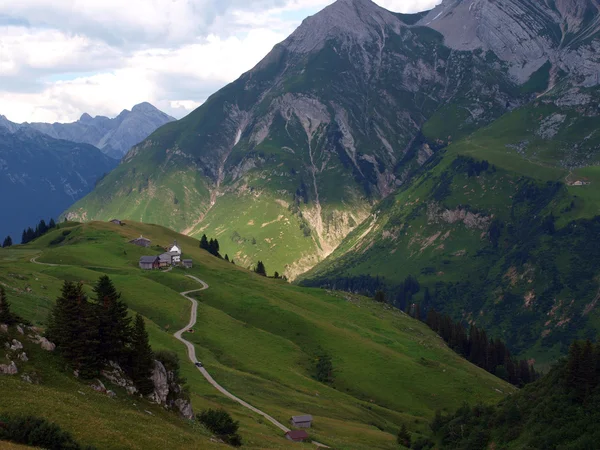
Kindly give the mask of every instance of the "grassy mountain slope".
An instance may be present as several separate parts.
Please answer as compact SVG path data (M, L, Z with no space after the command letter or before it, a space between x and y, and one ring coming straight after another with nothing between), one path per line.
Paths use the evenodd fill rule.
M492 124L451 145L429 162L415 181L374 208L371 217L355 230L330 257L303 277L303 284L347 288L369 293L378 287L388 290L399 308L407 302L399 291L399 284L410 274L435 294L429 305L452 314L457 319L477 322L492 334L503 338L513 350L545 363L565 353L572 338L592 336L599 329L600 323L596 306L598 295L598 263L597 236L600 205L597 186L600 160L596 131L600 123L597 113L592 113L596 91L586 89L559 91L541 98L536 103L513 111ZM585 95L590 101L576 106L567 104L566 98ZM382 277L360 281L359 276ZM423 290L414 300L424 301Z
M254 415L219 395L187 361L183 347L171 334L188 322L190 305L178 292L199 287L185 273L191 273L206 281L211 287L199 295L200 305L195 333L185 335L196 344L197 355L217 381L232 392L285 423L292 414L309 413L316 417L311 435L320 441L339 449L394 448L397 428L403 421L416 432L424 432L435 408L454 409L466 396L488 402L501 398L511 387L456 356L426 327L401 313L358 296L301 288L261 277L211 256L198 248L198 241L157 226L132 223L119 227L106 223L93 222L85 225L67 224L28 245L0 251L0 282L6 284L15 312L38 324L44 325L48 311L63 279L83 281L87 290L102 272L109 274L131 309L146 316L153 349L173 349L182 359L182 373L188 380L193 405L196 410L219 405L228 409L241 424L241 433L247 446L253 448L288 448L280 432ZM27 399L40 389L53 394L39 408L34 401L19 403L19 411L36 411L58 422L83 442L93 444L103 443L100 432L79 428L77 420L52 404L64 399L85 418L89 409L78 408L76 383L67 375L41 361L43 383L37 388L15 379L0 379L2 390L14 391L18 387ZM144 272L136 268L139 256L159 249L144 249L128 244L127 240L141 235L151 238L154 244L166 245L176 238L186 257L194 258L194 268L185 272L176 269L172 273ZM336 379L330 387L314 380L316 358L325 352L332 357ZM168 419L173 431L183 428L179 442L194 446L206 438L183 423ZM139 419L132 400L120 394L116 404L122 404L122 414L134 421ZM140 427L128 435L140 433L139 448L154 448ZM101 416L99 429L121 429L107 416ZM40 266L28 261L37 254L39 261L70 266ZM98 398L91 394L84 398L92 404ZM166 429L161 439L171 439ZM101 405L113 401L98 399Z

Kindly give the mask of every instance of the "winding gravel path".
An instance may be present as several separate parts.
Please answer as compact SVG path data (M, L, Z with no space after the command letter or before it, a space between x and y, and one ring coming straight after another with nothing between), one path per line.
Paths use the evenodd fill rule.
M185 327L174 334L174 337L185 345L188 350L188 356L191 362L195 364L197 361L195 353L195 348L193 344L182 337L182 334L195 325L197 320L197 315L198 301L188 295L208 289L209 285L193 275L185 275L203 286L199 289L182 292L180 294L192 303L192 308L189 322ZM214 380L204 367L197 367L196 367L208 382L220 392L227 397L256 413L262 416L273 424L286 434L290 429L269 415L229 392ZM38 255L30 259L30 262L35 264L56 267L68 265L37 262ZM331 448L316 441L311 442L318 447ZM100 269L104 269L104 267L94 267Z
M199 289L179 293L192 303L192 307L190 321L186 327L178 331L174 334L175 338L185 344L188 350L188 357L194 364L197 362L194 345L182 337L182 333L191 328L196 324L197 316L197 308L198 304L196 300L188 295L208 289L209 287L205 282L194 276L190 275L185 275L199 283L204 287ZM216 382L207 371L204 367L197 367L207 381L214 387L224 395L265 418L286 433L291 430L269 415L258 409L241 399L232 394Z

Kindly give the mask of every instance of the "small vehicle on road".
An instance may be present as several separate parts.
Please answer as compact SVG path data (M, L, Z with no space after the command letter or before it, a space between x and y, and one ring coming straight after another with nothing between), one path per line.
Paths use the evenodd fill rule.
M204 366L202 364L201 362L197 362L196 361L195 366L200 368Z

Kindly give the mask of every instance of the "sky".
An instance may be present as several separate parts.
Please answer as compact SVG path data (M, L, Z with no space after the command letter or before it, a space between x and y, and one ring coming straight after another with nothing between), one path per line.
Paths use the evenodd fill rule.
M147 101L176 118L181 118L203 103L209 96L253 67L279 42L283 40L308 16L331 4L332 0L54 0L0 0L0 114L15 122L73 122L84 113L113 117L136 104ZM392 11L409 13L430 9L442 0L374 0L380 5Z

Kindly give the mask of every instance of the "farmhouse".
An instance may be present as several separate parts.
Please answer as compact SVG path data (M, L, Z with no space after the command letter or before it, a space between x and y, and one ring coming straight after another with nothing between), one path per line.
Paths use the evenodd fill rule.
M305 440L309 437L306 431L302 430L291 430L286 433L285 436L287 439L296 442L302 442Z
M184 267L188 268L192 268L193 264L193 261L190 259L184 259L182 262L184 266Z
M160 266L159 261L159 257L157 256L142 256L139 261L139 267L144 270L149 270L158 269Z
M310 428L311 426L312 419L313 419L311 415L301 415L299 416L292 416L291 421L292 426L294 426L300 428Z
M173 265L173 258L171 254L172 253L167 252L162 254L158 256L159 260L159 265L161 268L166 267Z
M151 244L151 242L150 240L145 238L142 236L139 237L139 238L129 241L129 243L142 247L148 248Z

